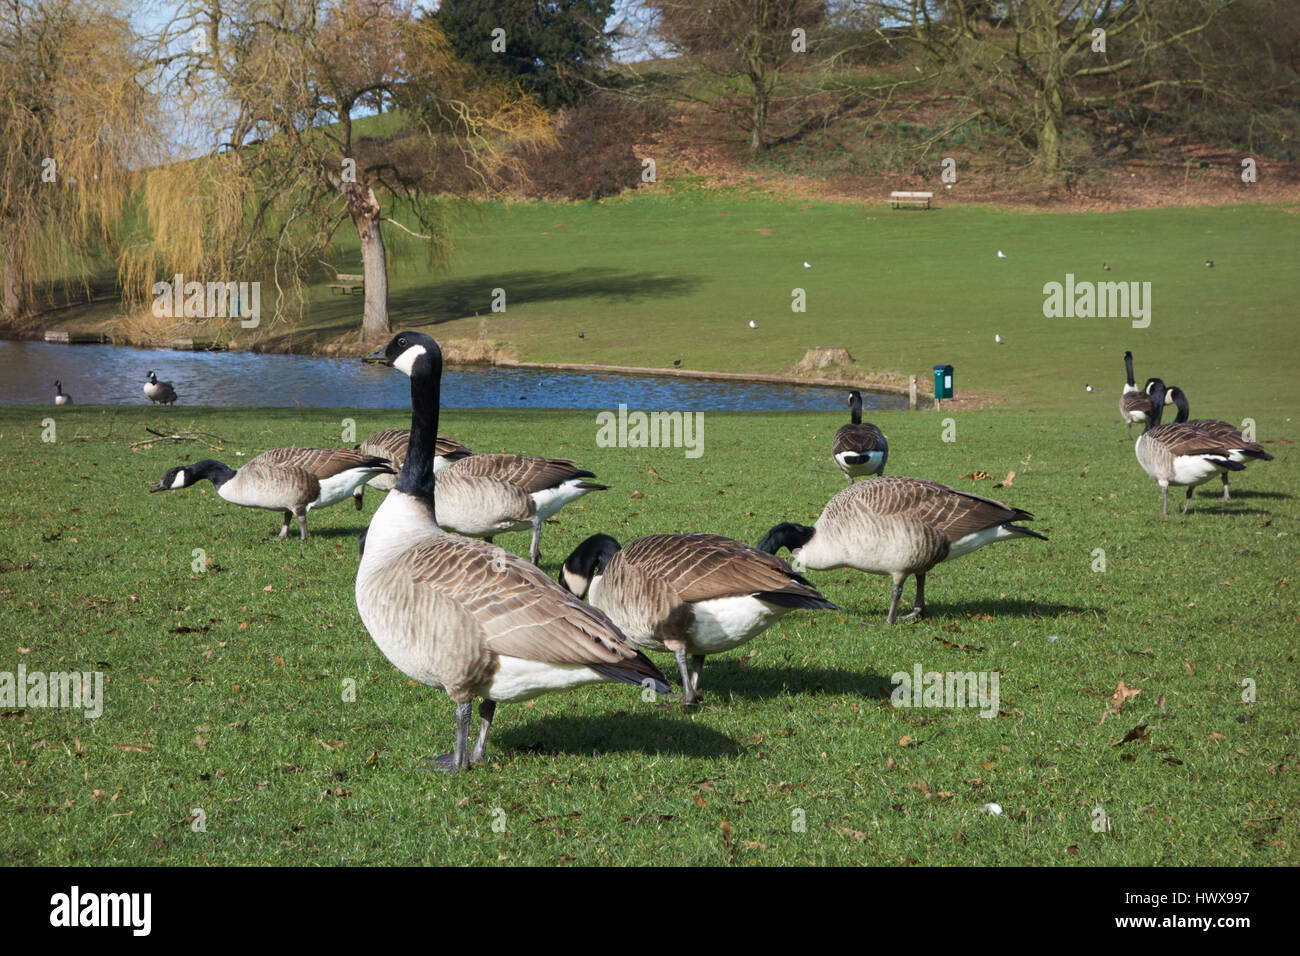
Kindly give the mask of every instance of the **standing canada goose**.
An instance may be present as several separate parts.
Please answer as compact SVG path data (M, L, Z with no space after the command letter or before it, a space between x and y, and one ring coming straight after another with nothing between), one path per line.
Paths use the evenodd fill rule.
M1249 460L1269 461L1274 459L1259 443L1250 440L1238 429L1227 422L1216 420L1189 420L1189 404L1183 391L1177 387L1169 387L1165 404L1175 404L1178 410L1175 423L1184 423L1214 436L1232 447L1231 459L1242 464ZM1224 470L1221 474L1223 489L1223 500L1230 500L1228 472Z
M392 474L377 475L366 483L370 486L385 492L391 490L396 480L395 476L405 459L409 442L409 429L385 429L371 435L356 448L362 452L388 459L396 471ZM433 462L436 473L454 461L474 454L469 448L451 438L437 436L437 456ZM355 508L360 511L363 506L364 486L359 486L354 493Z
M790 547L796 568L826 569L847 566L871 573L892 575L893 587L887 625L895 621L904 581L910 573L916 576L915 608L903 621L925 615L925 575L938 563L962 556L995 541L1026 536L1047 540L1043 535L1011 522L1034 518L1030 513L993 500L919 478L888 476L849 486L831 498L813 528L785 522L772 528L760 542L759 549L774 554L782 547Z
M1170 485L1188 487L1182 514L1188 512L1194 488L1215 476L1230 471L1244 471L1246 466L1238 459L1260 457L1247 447L1248 443L1227 441L1188 423L1160 424L1166 397L1166 388L1157 384L1152 393L1153 412L1144 431L1135 444L1135 455L1143 470L1160 485L1162 492L1162 513L1167 516L1167 494Z
M442 473L486 477L516 485L527 491L534 500L539 518L530 547L530 560L538 565L540 557L540 525L570 502L592 491L607 490L608 486L585 481L596 476L592 472L578 469L574 460L525 457L506 454L482 454L463 458L450 464Z
M143 387L144 394L154 402L162 404L174 404L178 398L171 382L157 382L156 373L152 370L148 372L147 380Z
M623 550L611 535L595 534L580 544L563 564L559 583L603 611L639 647L674 653L683 684L683 703L695 704L705 655L727 651L749 641L793 609L839 609L820 595L813 585L778 558L729 538L708 533L651 535L634 541Z
M1131 350L1124 353L1126 372L1126 383L1122 392L1119 406L1122 418L1127 424L1129 440L1132 440L1131 427L1134 422L1141 423L1147 421L1152 411L1151 390L1161 380L1154 378L1148 379L1143 389L1139 390L1135 383Z
M456 741L453 754L437 760L438 768L455 772L482 760L496 703L523 700L597 681L618 681L670 691L661 673L617 628L603 612L582 603L533 566L494 545L448 534L437 524L434 479L442 355L434 339L410 330L395 336L382 354L386 362L411 377L412 423L409 451L396 484L378 508L368 528L356 582L356 602L363 623L388 660L411 679L445 689L456 705ZM479 733L471 752L468 743L473 698L481 696Z
M54 401L55 405L68 405L72 404L71 396L63 392L61 386L61 381L56 380L54 386L56 389L56 395Z
M860 391L854 390L849 393L849 403L851 410L851 423L840 427L833 440L833 458L845 475L849 485L853 484L855 477L873 474L881 476L888 457L888 444L880 429L872 423L862 423L862 400Z
M284 512L284 523L278 538L287 539L290 518L297 517L302 539L307 539L306 514L309 509L327 507L350 496L355 488L377 473L392 471L387 459L345 449L280 448L268 451L250 460L236 472L217 460L206 460L170 469L151 491L167 491L188 487L205 478L211 481L222 498L237 505Z

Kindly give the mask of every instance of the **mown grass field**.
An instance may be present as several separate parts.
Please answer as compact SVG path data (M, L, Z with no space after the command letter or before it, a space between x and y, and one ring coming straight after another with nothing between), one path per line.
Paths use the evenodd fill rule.
M0 407L0 671L101 670L107 677L102 718L41 708L0 708L0 862L7 864L1030 864L1295 865L1298 855L1296 605L1292 586L1300 531L1294 427L1267 342L1236 341L1195 359L1197 369L1255 348L1256 390L1193 412L1234 419L1250 412L1275 459L1234 477L1234 501L1221 503L1217 484L1201 488L1191 516L1161 518L1158 487L1139 470L1116 413L1118 352L1108 343L1102 393L1069 411L875 414L891 441L890 473L923 476L991 495L1033 512L1049 540L1000 543L937 569L929 579L930 620L885 628L888 581L845 570L810 575L843 612L795 613L753 642L706 665L699 709L643 702L636 687L608 684L499 709L486 764L454 777L416 769L452 744L452 704L442 691L413 685L389 665L360 624L353 597L358 537L380 498L371 491L362 515L346 504L309 515L310 540L272 541L279 516L231 506L204 489L149 496L146 491L171 465L208 456L232 462L274 446L340 444L342 418L356 418L357 436L405 422L402 412ZM446 412L441 429L476 449L576 457L612 487L565 509L543 534L543 567L553 578L569 549L597 530L626 541L651 532L709 530L753 542L778 520L808 521L843 483L828 454L841 414L705 414L705 454L692 461L678 449L598 448L594 412ZM985 720L969 709L891 707L890 674L922 670L1000 673L1000 714ZM1075 373L1043 330L1036 361L1006 350L1022 381ZM223 438L221 451L162 442L132 451L145 427L203 429ZM1119 681L1142 692L1099 725ZM1231 375L1205 380L1203 394L1229 395ZM1153 258L1169 253L1134 233L1131 248ZM1039 217L1006 217L1007 227L1023 231ZM55 419L56 441L42 442L43 418ZM944 417L954 418L955 442L941 440ZM966 354L960 330L943 355ZM1096 807L1110 819L1110 832L1094 830ZM497 539L523 553L526 534ZM1255 702L1242 701L1244 679L1256 684ZM883 314L863 291L862 315ZM194 548L211 563L196 574ZM938 216L908 220L924 231ZM1014 469L1011 487L991 487Z

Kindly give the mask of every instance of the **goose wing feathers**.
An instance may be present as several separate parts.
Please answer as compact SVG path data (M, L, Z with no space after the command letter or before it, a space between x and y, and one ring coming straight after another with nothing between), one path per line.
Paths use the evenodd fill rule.
M578 469L574 460L525 457L506 454L480 454L459 460L451 466L461 473L493 478L520 486L533 493L552 488L572 479L594 477L592 472Z
M222 490L223 497L245 506L276 510L304 506L318 499L321 493L320 478L298 465L273 461L264 454L251 460L242 467Z
M814 587L781 559L729 538L712 534L694 533L653 535L636 540L615 555L605 573L618 577L621 568L638 572L637 577L658 582L679 601L692 603L732 596L750 595L760 592L784 592L793 597L821 598Z
M823 517L833 521L837 516L848 522L861 512L877 515L895 515L920 522L943 535L950 544L970 534L1016 520L1031 520L1033 515L1021 509L1013 508L995 500L959 490L923 479L893 476L855 484L836 494L826 506Z
M245 469L256 462L264 465L299 468L313 475L318 479L326 479L355 468L369 468L386 469L390 467L386 457L381 457L356 450L340 449L286 448L268 450L250 461Z
M441 536L401 552L368 582L375 588L377 601L402 610L401 621L436 622L449 611L467 616L479 634L482 646L493 653L549 663L615 666L654 676L654 666L636 650L602 611L585 604L555 584L543 572L510 553L484 542L447 536Z
M1153 412L1153 408L1150 397L1143 392L1127 392L1122 395L1120 406L1123 413L1128 414L1132 412L1142 412L1149 415Z
M1154 443L1164 448L1174 458L1194 456L1207 456L1228 458L1234 449L1233 445L1214 435L1188 423L1171 423L1157 426L1146 431L1142 437L1150 443Z
M846 424L837 431L833 441L832 451L835 456L846 452L873 451L882 451L886 446L883 434L878 427L869 423Z
M389 459L395 469L399 470L404 462L409 448L410 436L410 429L384 429L369 436L358 448L362 452L383 457ZM436 442L436 457L451 456L455 458L469 457L473 454L469 448L457 441L445 436L438 436Z
M1184 424L1204 432L1248 456L1264 460L1272 460L1272 456L1257 442L1249 441L1242 432L1226 422L1215 420L1191 420Z

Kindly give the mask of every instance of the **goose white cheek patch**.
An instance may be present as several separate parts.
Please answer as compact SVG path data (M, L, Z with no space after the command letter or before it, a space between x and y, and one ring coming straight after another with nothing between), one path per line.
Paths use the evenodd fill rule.
M411 376L414 362L421 356L426 355L426 350L423 346L417 345L409 348L405 351L393 362L393 366L401 371L408 376Z
M178 472L171 486L172 490L180 489L185 487L186 476L184 472Z

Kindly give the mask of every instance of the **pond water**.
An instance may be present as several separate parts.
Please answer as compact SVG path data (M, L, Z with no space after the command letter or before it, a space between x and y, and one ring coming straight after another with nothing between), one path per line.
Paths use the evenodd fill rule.
M159 380L172 382L179 396L178 405L211 406L338 407L400 409L409 407L409 384L404 375L383 365L302 356L243 352L192 352L105 345L60 345L35 342L0 341L0 403L52 404L56 378L76 404L148 404L142 388L148 372L154 370ZM496 367L452 367L443 372L442 405L448 408L513 408L614 409L621 403L632 409L699 411L732 410L842 410L846 404L846 389L704 379ZM906 396L863 393L865 408L905 408Z

